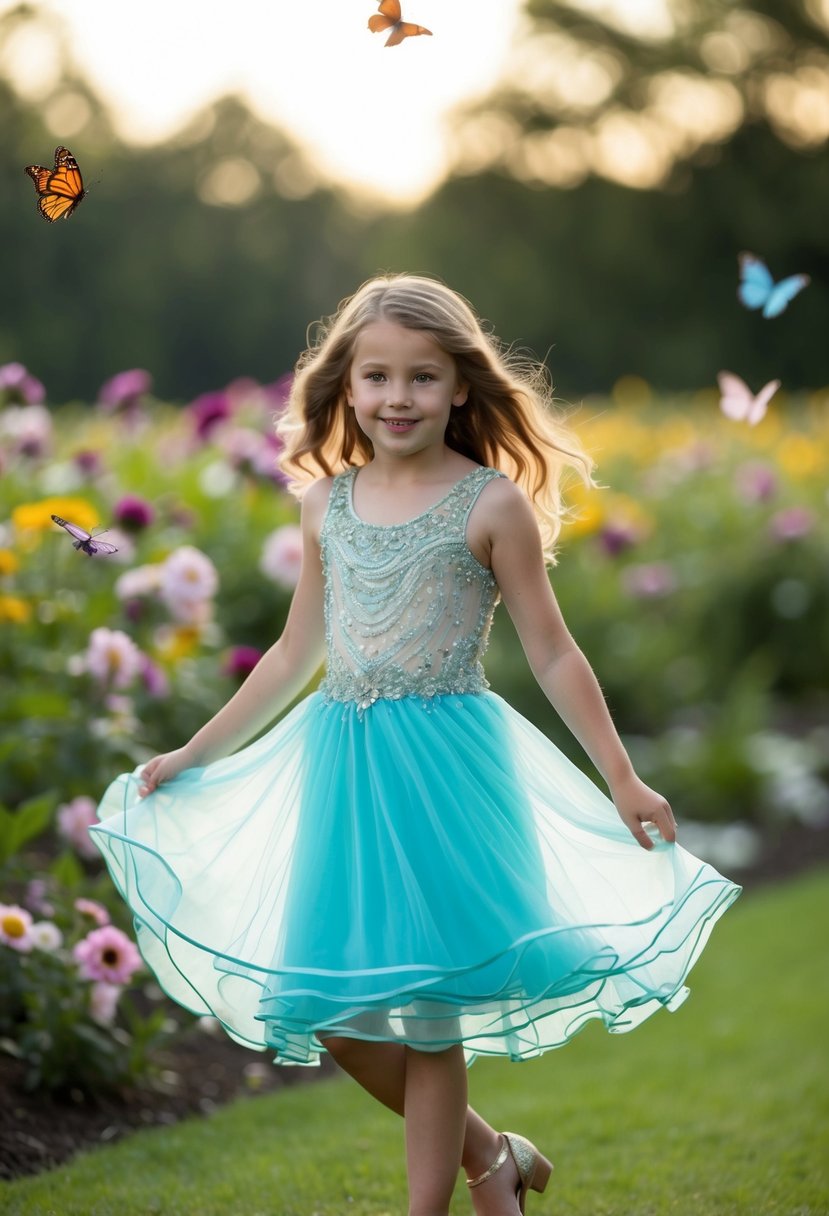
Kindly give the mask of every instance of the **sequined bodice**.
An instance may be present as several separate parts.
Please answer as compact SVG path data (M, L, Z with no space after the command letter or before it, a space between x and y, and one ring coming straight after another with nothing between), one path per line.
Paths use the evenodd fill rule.
M380 698L478 692L488 687L481 662L499 592L493 574L474 557L466 541L467 519L485 483L503 474L481 466L460 480L442 500L416 518L398 525L376 525L360 520L353 508L353 484L358 470L352 468L334 479L320 537L325 580L325 610L327 671L319 690L329 700L356 701L361 712Z

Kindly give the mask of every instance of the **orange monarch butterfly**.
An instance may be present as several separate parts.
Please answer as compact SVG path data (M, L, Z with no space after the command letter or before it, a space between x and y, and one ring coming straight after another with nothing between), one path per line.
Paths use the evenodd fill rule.
M394 46L400 44L406 36L431 35L431 31L422 26L407 22L401 21L401 6L399 0L380 0L379 12L371 16L368 21L368 27L371 32L381 32L391 27L391 32L384 46Z
M62 218L68 218L86 195L80 170L77 161L67 148L61 146L56 149L54 170L34 165L26 166L24 172L33 179L38 197L37 205L41 215L50 223Z

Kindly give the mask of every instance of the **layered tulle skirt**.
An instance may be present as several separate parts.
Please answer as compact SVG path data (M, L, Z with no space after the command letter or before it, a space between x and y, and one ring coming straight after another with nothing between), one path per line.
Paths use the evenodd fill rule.
M186 1009L217 1018L231 1037L255 1049L270 1048L281 1063L317 1064L326 1034L404 1043L428 1051L462 1042L468 1061L480 1054L527 1058L564 1043L591 1019L600 1018L611 1031L628 1031L661 1007L676 1008L686 996L685 979L716 921L739 894L739 888L676 844L644 851L623 826L610 800L541 733L494 693L377 701L367 709L311 694L261 739L231 757L184 773L141 801L138 774L120 776L104 795L93 836L135 920L139 948L164 990Z

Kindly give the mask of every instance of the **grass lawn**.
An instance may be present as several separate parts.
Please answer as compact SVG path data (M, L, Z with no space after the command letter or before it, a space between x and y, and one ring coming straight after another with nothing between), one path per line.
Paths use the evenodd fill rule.
M610 1036L593 1023L568 1047L522 1065L481 1059L470 1071L471 1101L497 1125L532 1137L558 1165L546 1195L528 1199L528 1216L767 1216L814 1216L829 1213L829 934L829 872L820 872L743 897L719 925L691 980L692 996L676 1014L661 1013L629 1036ZM236 1103L209 1118L140 1133L115 1146L95 1150L48 1174L0 1185L0 1210L7 1216L400 1216L407 1211L401 1122L363 1095L351 1081L337 1079ZM452 1213L471 1212L467 1188L459 1181Z

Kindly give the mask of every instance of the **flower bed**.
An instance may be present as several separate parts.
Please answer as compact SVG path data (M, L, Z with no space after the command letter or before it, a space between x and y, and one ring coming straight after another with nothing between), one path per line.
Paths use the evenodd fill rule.
M243 380L180 409L152 400L147 373L125 373L102 388L100 404L47 410L42 386L25 368L0 369L0 727L0 999L0 1048L25 1060L29 1085L46 1088L118 1086L146 1075L159 1045L182 1024L130 952L129 927L86 832L97 801L113 776L186 739L220 706L282 630L301 557L297 507L276 474L272 420L284 400L285 383L265 387ZM829 812L825 674L829 667L829 528L827 524L827 393L794 403L780 399L756 428L722 418L714 395L653 402L645 385L627 380L611 401L586 402L576 418L607 487L575 500L579 518L565 529L553 582L570 627L595 667L644 778L668 794L683 824L683 841L727 867L740 869L757 853L758 831L792 822L821 825ZM585 763L535 685L501 610L486 667L493 686ZM89 557L51 517L57 515L91 535L102 525L116 553Z

